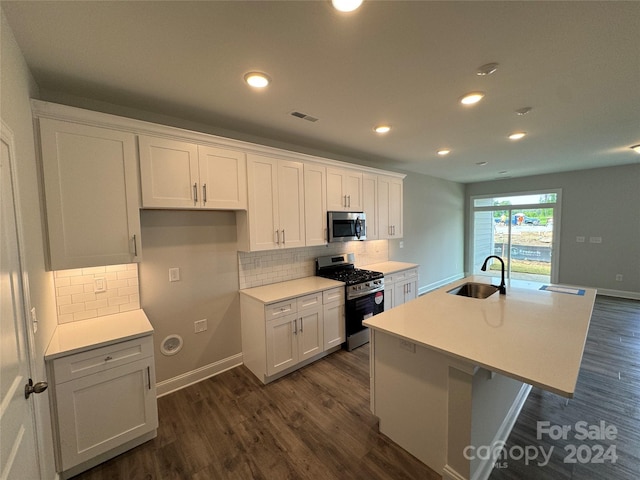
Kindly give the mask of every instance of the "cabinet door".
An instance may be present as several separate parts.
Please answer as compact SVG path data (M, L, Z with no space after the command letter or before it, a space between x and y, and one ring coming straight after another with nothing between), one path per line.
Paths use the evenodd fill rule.
M377 175L363 174L363 186L362 190L363 194L363 210L366 215L366 232L367 240L373 240L378 239L378 223L377 219L378 215L377 194Z
M248 183L249 246L251 251L275 249L279 247L279 237L278 200L277 161L271 158L257 155L247 155Z
M47 209L47 220L49 243L50 267L54 270L137 262L141 252L138 178L135 136L128 133L85 125L42 118L40 124L44 186Z
M135 362L60 384L55 385L57 419L62 470L64 471L154 430L158 427L154 368L152 356Z
M345 306L344 302L334 302L324 305L323 314L323 326L324 330L323 334L324 338L324 350L340 345L346 341L345 326Z
M389 183L389 222L392 226L393 238L402 238L403 234L403 184L402 180L396 179L392 179Z
M403 237L403 185L402 180L392 177L378 176L378 202L379 238L397 239Z
M198 151L201 204L203 208L212 209L241 210L247 208L247 182L245 153L213 147L199 145Z
M324 344L323 339L324 335L323 324L323 313L321 309L317 309L319 310L301 313L298 322L298 329L299 361L304 360L320 353L324 350Z
M395 298L396 288L395 290L396 285L385 278L384 301L384 310L386 311L392 309L396 304Z
M190 143L167 139L140 135L138 139L139 143L141 180L142 190L142 207L171 208L193 208L200 205L201 198L198 169L198 149L196 145Z
M305 242L307 246L320 245L327 244L327 216L326 187L326 167L312 164L304 164L304 171L305 218Z
M266 323L267 361L267 375L271 376L294 365L298 362L297 321L297 316L293 314Z
M279 160L278 165L277 190L275 192L278 198L278 213L280 236L280 247L301 247L305 246L304 190L304 179L303 164L298 162ZM275 239L278 240L278 234Z
M347 196L347 211L363 211L363 191L362 187L363 179L363 175L361 172L353 170L345 170L343 178L345 192Z
M417 281L415 279L413 280L402 281L396 283L394 289L394 307L400 305L409 301L416 298Z
M343 183L343 171L339 169L327 168L327 211L347 211L347 205L346 194Z

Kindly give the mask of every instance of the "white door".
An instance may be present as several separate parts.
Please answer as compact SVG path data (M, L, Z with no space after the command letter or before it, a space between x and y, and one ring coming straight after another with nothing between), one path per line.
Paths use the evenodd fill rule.
M304 360L322 352L324 348L323 333L323 317L322 310L318 310L302 314L299 320L298 332L299 350L299 361Z
M204 208L234 210L247 209L247 182L245 153L207 146L198 146L199 169L201 202Z
M306 246L321 245L327 244L327 227L326 184L326 167L318 165L308 164L304 164L304 171L305 219L305 240Z
M277 161L271 158L255 155L249 155L247 159L248 181L248 193L250 240L250 251L275 249L280 247L280 239L277 197L278 188L277 167Z
M11 167L14 163L12 135L6 126L2 122L0 169L0 246L1 253L0 264L0 339L1 343L0 356L0 430L1 434L0 449L0 479L26 478L33 479L40 478L39 463L36 438L33 399L25 399L25 387L30 377L29 350L27 339L18 234Z
M279 228L282 233L280 239L282 247L305 247L304 189L303 164L299 162L295 162L280 160L278 164L278 202Z

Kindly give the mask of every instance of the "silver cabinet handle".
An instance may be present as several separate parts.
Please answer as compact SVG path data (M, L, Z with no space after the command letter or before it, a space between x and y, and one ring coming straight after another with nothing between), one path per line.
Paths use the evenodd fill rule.
M136 257L138 256L137 243L137 237L135 233L132 238L134 250L134 256Z
M294 335L297 335L297 319L294 319Z
M193 184L194 200L194 205L197 204L198 200L197 189L197 183L195 183Z
M346 209L347 206L347 195L344 195L344 200L343 204Z
M279 246L280 242L280 239L279 230L277 230L275 231L276 235L276 242Z
M202 188L203 192L203 204L206 204L207 200L207 185L205 184L204 183Z
M286 242L285 231L283 228L282 233L282 243L285 244Z
M304 319L300 318L300 332L303 333L303 320Z
M150 374L150 366L148 366L147 369L148 385L148 389L151 390L152 388Z

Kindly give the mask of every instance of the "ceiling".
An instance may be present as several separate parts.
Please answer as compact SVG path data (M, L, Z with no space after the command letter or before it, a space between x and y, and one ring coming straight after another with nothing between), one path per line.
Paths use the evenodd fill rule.
M640 163L640 156L628 148L640 141L640 2L372 1L366 0L358 11L345 15L334 10L328 0L310 1L213 1L61 2L1 1L2 8L41 91L58 92L197 122L344 157L359 158L375 166L422 173L461 183L625 164ZM274 80L266 90L256 91L243 82L244 73L254 70L267 72ZM479 89L487 95L478 105L465 107L457 102L463 94ZM493 75L476 76L477 67L490 62L500 63ZM393 125L387 135L376 135L371 128L380 122ZM514 142L506 136L517 129L528 133L524 139ZM294 110L320 119L314 123L290 115ZM446 158L435 154L441 146L452 150ZM525 106L533 109L521 117L514 111Z

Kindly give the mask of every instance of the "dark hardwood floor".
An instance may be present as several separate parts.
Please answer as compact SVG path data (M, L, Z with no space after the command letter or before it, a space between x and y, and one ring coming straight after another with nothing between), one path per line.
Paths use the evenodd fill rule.
M160 426L157 438L74 478L84 480L109 479L244 479L404 479L427 480L440 477L377 431L377 421L369 411L368 344L351 352L341 351L266 386L261 385L244 366L158 399ZM534 461L507 459L491 475L491 480L516 479L579 479L636 480L640 478L640 302L599 296L596 302L575 397L567 403L565 398L533 388L505 448L517 455L519 446L524 452L528 446L553 450L549 464L541 467ZM576 441L575 424L581 421L594 426L603 421L617 429L616 439ZM566 440L536 439L537 422L548 421L550 426L572 425ZM606 451L613 444L617 455L615 463L605 459L603 463L586 462L587 457L593 461L598 452L598 444ZM576 463L565 463L571 444L576 448Z

